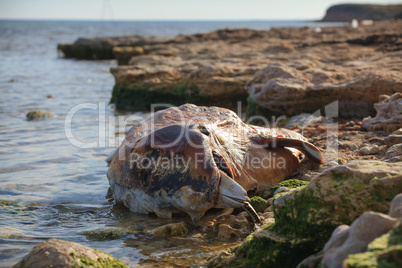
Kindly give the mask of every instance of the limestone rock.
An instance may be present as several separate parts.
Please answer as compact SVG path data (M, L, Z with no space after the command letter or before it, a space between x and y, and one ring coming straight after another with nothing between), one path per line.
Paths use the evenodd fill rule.
M49 267L123 267L127 267L125 264L109 255L97 250L92 249L73 242L65 241L57 239L51 239L38 244L19 262L14 266L15 268L30 267L42 268Z
M117 60L119 65L127 65L130 60L133 56L137 56L142 55L145 53L143 48L138 46L133 46L135 47L114 47L113 49L113 53L115 56Z
M369 117L363 119L362 123L363 127L370 131L385 130L383 131L391 132L395 131L402 127L402 93L396 93L391 96L382 95L380 98L380 102L375 104L374 107L376 109L377 113L376 117L373 118Z
M323 119L322 118L321 116L319 117L313 115L309 113L304 113L297 115L290 118L290 120L286 123L285 127L288 128L294 127L294 126L298 125L302 127L310 124L316 122L318 122Z
M372 62L364 64L370 64L372 68L365 68L364 71L352 64L340 66L336 66L329 68L316 61L311 60L310 67L306 69L299 69L291 63L273 63L257 73L254 78L248 81L245 86L251 100L257 105L269 111L269 113L284 115L295 115L304 112L308 112L312 113L335 101L339 101L339 114L346 117L355 116L362 117L373 112L372 105L377 101L379 96L383 94L392 94L396 92L402 92L402 78L395 71L387 72L379 72L378 67L374 67L377 63Z
M402 162L402 143L400 144L396 144L390 147L387 151L383 158L380 160L391 163L394 162Z

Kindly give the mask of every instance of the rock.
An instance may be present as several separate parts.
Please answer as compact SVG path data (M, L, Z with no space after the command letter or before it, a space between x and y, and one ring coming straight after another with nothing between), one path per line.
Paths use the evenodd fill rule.
M36 245L23 259L14 266L15 268L32 267L40 268L51 267L123 267L128 267L120 261L114 258L110 255L97 250L92 249L73 242L65 241L57 239L50 239Z
M26 117L28 121L38 120L46 118L51 118L57 116L54 113L48 112L37 110L26 113L28 114L26 116Z
M267 207L267 201L264 199L258 196L255 196L251 198L250 201L251 206L255 209L256 212L264 212L264 211Z
M368 245L368 250L362 253L354 254L349 255L343 263L343 267L365 268L368 267L378 268L387 267L401 267L402 263L402 226L400 222L394 225L394 226L390 232L379 237L373 241Z
M133 46L135 47L113 47L113 53L118 62L119 65L127 65L132 57L135 56L143 55L144 54L144 50L143 48L138 46Z
M392 201L390 207L389 215L394 218L401 220L402 214L402 193L400 194L398 194Z
M363 155L370 155L375 154L379 152L379 147L376 145L367 145L369 146L362 147L359 151L360 154Z
M402 143L400 144L396 144L390 147L387 151L383 158L380 160L391 163L394 162L401 162L402 160Z
M271 198L272 197L278 193L289 191L286 189L291 189L296 188L307 185L309 182L299 180L295 179L288 179L290 180L285 180L279 183L275 186L268 190L264 191L261 195L262 198L267 199Z
M256 68L252 66L248 67L244 62L235 62L224 64L210 58L192 59L185 59L183 55L175 57L168 57L151 55L132 58L131 64L135 63L136 65L112 68L111 73L115 76L116 84L113 90L111 102L115 104L118 109L149 110L153 103L166 103L177 105L190 102L200 105L214 105L226 107L236 107L237 101L246 100L247 94L243 88L245 82L250 79Z
M286 123L285 127L288 128L294 127L294 126L298 125L302 127L303 127L312 123L318 122L322 120L322 116L318 117L308 113L304 113L297 115L290 118L290 120Z
M363 127L370 131L374 131L383 130L388 132L392 132L397 130L402 127L402 93L396 93L391 96L382 95L380 98L380 102L375 104L374 107L377 111L377 115L373 118L369 117L363 119L362 123Z
M314 60L311 60L310 67L306 69L299 69L293 65L293 62L283 62L271 63L267 67L260 71L250 80L246 83L245 88L249 95L249 104L255 106L262 107L265 111L263 115L268 115L272 114L279 115L295 115L304 112L315 112L322 108L327 104L337 101L339 102L339 115L345 117L361 117L374 112L372 107L380 95L384 94L391 94L402 91L402 79L395 71L379 72L375 65L381 62L365 62L371 67L365 68L363 72L359 67L345 64L341 66L334 66L329 70L326 62L325 65ZM364 93L369 89L369 94Z
M280 195L274 199L273 208L275 224L265 226L245 240L229 263L233 266L250 267L294 267L308 256L315 254L322 249L336 227L343 224L350 224L363 213L371 210L386 213L389 208L390 202L398 193L402 192L402 163L386 163L379 161L353 161L344 165L334 167L313 178L309 184L284 195ZM357 232L359 238L365 233Z
M180 222L178 223L173 223L164 225L156 228L150 231L148 231L156 237L163 238L188 235L189 231L187 224L184 222Z
M393 145L402 143L402 135L390 134L392 135L390 135L384 139L384 141L387 146L387 147L391 147Z
M345 22L349 22L354 19L365 20L389 20L398 18L402 12L402 5L379 5L357 4L340 4L332 6L328 9L327 8L326 14L322 21Z
M366 212L353 222L350 228L343 226L336 229L330 239L326 244L324 248L324 256L322 262L322 267L329 268L333 268L342 267L342 263L346 259L348 255L366 251L368 244L378 237L390 231L397 220L384 214L372 212ZM343 231L336 231L341 227Z

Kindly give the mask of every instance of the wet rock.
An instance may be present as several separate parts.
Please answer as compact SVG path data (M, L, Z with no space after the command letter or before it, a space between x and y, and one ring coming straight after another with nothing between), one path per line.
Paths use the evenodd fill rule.
M126 232L126 231L118 229L104 229L100 230L95 230L84 232L81 234L87 237L87 239L95 240L99 241L114 240L118 239L129 232Z
M65 241L57 239L51 239L38 244L19 262L14 266L15 268L32 267L40 268L51 267L117 267L128 267L120 261L114 258L110 255L97 250L92 249L73 242Z
M390 231L397 220L384 214L372 212L366 212L353 222L354 223L350 227L344 225L337 228L334 232L330 239L326 244L324 248L324 256L322 262L322 267L333 268L342 267L342 263L346 259L348 255L366 251L368 244L378 237Z
M380 96L379 102L374 105L374 107L377 111L377 115L373 118L369 117L363 119L362 123L363 127L370 131L374 131L383 130L388 132L392 132L397 130L402 127L402 93L396 93L391 96L383 95ZM397 91L402 91L401 89Z
M235 265L263 267L294 267L304 259L320 251L338 225L350 224L363 213L371 210L385 213L389 210L390 200L402 191L402 163L386 163L379 161L353 161L344 165L334 167L313 178L311 182L306 186L296 189L289 193L275 197L273 204L275 223L264 227L246 239L236 252L230 264ZM362 232L357 227L357 234L364 236Z
M402 162L402 143L400 144L396 144L392 146L387 150L385 156L380 160L391 163L394 162Z
M362 155L370 155L375 154L379 152L379 147L376 145L367 145L369 146L365 146L360 149L359 152Z
M173 223L164 225L156 228L150 231L148 231L156 237L164 238L187 235L189 232L188 225L184 222L180 222L178 223Z
M26 118L28 121L37 120L38 120L46 118L51 118L57 116L54 113L48 112L37 110L29 112L26 114Z

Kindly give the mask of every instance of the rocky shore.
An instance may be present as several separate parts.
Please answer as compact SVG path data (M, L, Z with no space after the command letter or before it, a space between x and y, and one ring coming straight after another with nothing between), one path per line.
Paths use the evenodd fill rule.
M175 105L190 103L201 105L213 105L231 108L236 107L238 100L246 107L249 116L260 114L265 116L278 115L294 115L306 112L313 112L334 101L339 101L339 116L362 118L376 113L372 106L382 94L391 95L402 90L402 80L400 72L402 41L402 21L386 21L367 26L361 26L355 29L348 25L340 27L270 29L270 31L257 31L246 29L226 29L204 34L186 35L168 39L132 37L128 38L80 39L71 47L84 47L88 50L105 49L113 51L121 64L126 64L110 69L116 81L112 94L111 102L119 109L138 110L149 110L152 103L169 103ZM59 47L67 57L73 56L65 49ZM79 53L73 57L82 58Z
M286 29L273 29L269 31L256 31L245 29L232 30L227 29L204 34L181 36L170 39L145 38L137 37L130 39L88 39L78 42L88 58L99 58L91 47L112 49L108 57L116 57L121 65L111 70L116 80L112 101L120 109L148 110L151 104L161 102L179 105L186 102L231 107L238 101L247 102L247 115L287 115L284 126L302 134L324 153L324 165L318 168L305 163L293 179L286 181L250 199L264 221L260 226L254 225L245 211L235 210L234 214L218 217L211 212L198 226L188 221L173 223L143 231L155 238L182 241L191 241L208 251L209 259L205 261L205 256L192 258L191 262L179 261L183 266L240 267L400 267L402 263L402 211L402 21L387 21L354 29L349 26L337 27ZM34 259L36 267L45 267L55 255L68 266L90 267L106 263L112 267L126 267L121 263L109 256L74 243L51 240L38 245L16 267L22 267ZM326 118L311 114L334 101L339 101L337 119ZM139 265L156 266L170 265L169 260L155 258L141 261ZM116 239L124 235L123 230L105 231L94 235ZM69 45L71 53L63 51L67 57L76 57L74 45ZM209 243L217 240L226 242L225 246L217 247Z

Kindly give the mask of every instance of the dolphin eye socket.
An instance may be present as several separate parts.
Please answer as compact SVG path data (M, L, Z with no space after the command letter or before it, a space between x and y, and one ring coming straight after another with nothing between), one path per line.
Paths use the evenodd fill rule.
M200 124L197 128L199 129L201 133L207 136L211 135L210 134L210 133L206 127L204 126L206 125Z

